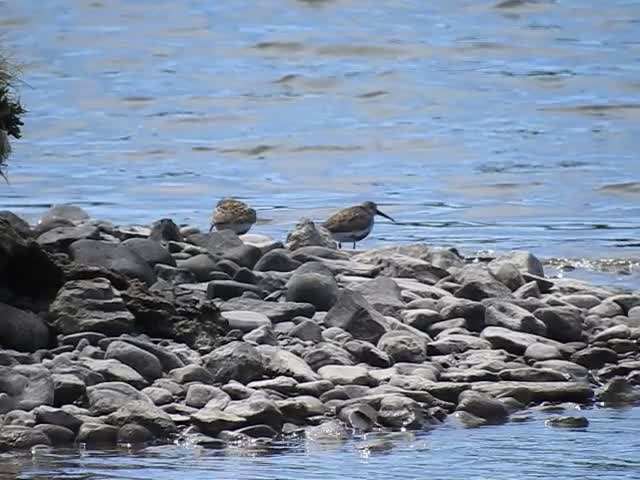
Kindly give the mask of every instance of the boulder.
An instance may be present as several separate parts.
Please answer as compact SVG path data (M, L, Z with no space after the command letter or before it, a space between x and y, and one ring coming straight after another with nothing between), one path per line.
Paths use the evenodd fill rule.
M164 218L157 221L153 222L148 238L153 241L167 243L171 241L176 242L183 242L183 237L177 225L170 218Z
M287 233L286 246L289 250L293 251L303 247L316 246L324 247L332 249L336 249L336 244L333 240L329 231L319 224L317 225L312 221L303 217L291 232Z
M33 313L19 309L0 302L0 345L7 348L25 352L33 352L39 349L43 349L48 347L50 342L49 328L39 316Z
M107 419L107 423L118 427L128 424L136 424L146 428L158 439L165 439L177 431L175 424L169 415L158 407L143 400L131 400L109 415Z
M296 270L301 264L301 263L293 259L289 255L290 251L283 248L281 249L274 249L265 254L255 265L254 270L259 271L266 271L289 272Z
M291 302L299 302L310 303L319 311L327 311L333 307L337 300L339 293L339 289L336 281L331 273L327 271L327 274L310 271L304 271L301 273L296 272L286 284L286 299Z
M281 429L284 422L284 416L274 401L261 394L255 394L245 400L233 401L224 409L225 413L246 419L246 422L250 425L259 425L263 424L271 427L278 431Z
M121 243L143 259L152 269L159 264L176 267L176 262L167 249L161 242L150 239L136 238L130 238Z
M134 326L134 317L126 307L119 292L115 290L106 278L97 278L90 280L76 280L67 282L59 291L49 310L49 318L55 328L64 335L86 331L99 332L108 335L118 335L131 332Z
M248 297L239 297L227 301L221 304L220 308L222 312L231 311L250 311L262 313L268 317L274 324L291 320L297 316L301 316L309 318L313 317L315 310L312 304L293 302L271 302Z
M581 314L579 310L571 307L550 307L537 309L533 314L546 325L548 337L561 342L567 342L580 341L582 337L583 321Z
M153 402L144 394L140 392L130 385L123 382L105 382L93 386L87 387L87 398L90 410L95 415L103 415L113 413L130 401L136 401L145 402L149 407L153 407Z
M370 342L375 344L387 330L385 318L372 307L360 293L345 288L340 295L337 302L329 311L324 319L325 326L334 327L338 327L348 332L356 339Z
M377 344L377 348L384 352L395 362L423 363L427 358L427 342L425 339L404 331L398 330L393 330L383 335L379 340Z
M406 429L413 430L422 428L427 422L424 411L416 401L403 395L395 394L385 395L381 400L378 412L378 421L384 426L396 429Z
M361 293L367 302L376 310L383 315L387 315L394 316L406 305L402 298L401 290L397 283L390 278L381 276L374 279L363 282L353 287L353 290Z
M95 240L85 239L76 241L70 245L69 250L71 257L75 262L90 265L100 266L113 270L130 278L136 278L150 285L156 280L152 269L142 257L124 245Z
M70 225L54 227L40 234L37 238L37 243L44 247L50 247L58 249L65 250L76 241L86 239L99 240L100 236L99 230L96 226L88 224Z
M310 367L312 369L317 371L320 368L327 365L340 365L349 366L354 365L351 355L344 349L339 346L329 342L320 342L304 352L302 358Z
M117 340L110 343L105 354L105 359L115 359L132 368L145 378L148 382L152 382L156 379L162 376L162 365L156 356L145 350L127 342Z
M0 414L16 409L24 410L28 411L42 405L53 405L54 397L54 389L53 380L50 371L46 368L40 365L18 365L14 366L0 366L0 396L5 396L0 403Z
M480 264L468 264L463 267L457 272L455 277L457 282L461 285L455 292L455 296L461 298L478 301L488 298L508 298L512 296L511 290L492 275L486 265Z
M318 376L304 360L296 355L286 350L276 347L262 345L257 348L262 356L264 361L266 373L273 377L276 376L282 376L291 377L301 382L312 382L318 380Z
M318 369L318 373L322 379L327 380L336 385L370 385L373 380L366 369L362 367L338 365L327 365Z
M485 324L488 326L497 326L507 328L511 330L543 336L547 335L547 328L545 323L535 317L527 310L512 303L496 301L491 301L486 307L485 316Z
M0 451L19 449L29 449L37 445L41 445L50 446L52 443L47 435L39 429L22 426L17 426L12 425L0 427Z
M245 342L235 341L218 348L202 358L203 365L209 372L216 383L225 383L231 380L235 380L241 383L245 384L254 380L261 379L265 369L261 354L255 347Z

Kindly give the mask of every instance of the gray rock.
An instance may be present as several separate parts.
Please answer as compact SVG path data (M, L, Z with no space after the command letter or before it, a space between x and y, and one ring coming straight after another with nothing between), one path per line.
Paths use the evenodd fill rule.
M404 310L402 313L402 318L405 323L421 331L426 332L432 325L444 320L441 314L436 310L425 308L417 308L419 309Z
M386 368L391 366L393 362L390 356L385 352L367 342L359 340L352 340L347 342L343 345L344 349L358 362L364 363L371 366L381 368Z
M291 377L301 382L312 382L318 380L318 376L307 363L306 361L294 354L283 349L276 347L262 345L257 348L262 356L265 364L265 368L267 373L272 376L282 376Z
M136 278L150 285L156 280L152 269L143 258L127 247L121 244L115 244L96 240L84 239L75 242L70 245L69 250L71 257L75 262L83 264L99 266L111 269L128 277Z
M570 360L589 369L598 369L607 364L614 364L618 362L618 354L611 349L599 347L587 347L571 355Z
M316 380L314 381L310 381L298 383L296 386L297 392L303 396L308 395L318 398L324 393L333 389L334 385L330 381L324 380Z
M36 422L35 415L32 411L28 412L23 410L17 409L9 412L4 416L3 421L4 425L12 425L29 427L33 427Z
M410 333L398 330L393 330L383 335L379 340L376 347L384 352L395 362L402 362L421 363L425 361L427 357L427 343L424 338L421 338Z
M306 341L310 341L314 343L322 342L322 329L315 321L308 319L304 319L293 328L289 331L289 335L293 337L299 338Z
M313 369L317 371L320 368L327 365L337 365L350 366L354 364L352 357L347 351L339 346L329 342L320 342L311 348L305 351L301 358Z
M547 360L535 362L533 365L534 368L550 369L551 370L557 371L569 376L574 381L583 382L587 380L588 373L588 369L576 363L564 360L557 360Z
M152 386L144 388L141 392L149 397L149 398L156 406L160 406L169 404L174 403L175 399L173 395L168 389L162 388Z
M0 302L0 344L6 348L13 349L20 351L33 352L39 349L46 348L50 343L49 329L43 320L38 316L33 313L22 310Z
M315 396L304 395L296 396L275 402L277 406L288 421L292 421L296 423L303 421L310 417L321 416L326 413L326 407Z
M508 397L512 397L518 399L521 403L526 404L531 402L538 403L547 401L552 402L566 402L588 403L592 398L594 393L591 387L587 383L577 382L520 382L502 381L500 382L478 382L473 385L473 390L475 390L495 398Z
M277 336L273 328L269 325L264 325L259 327L244 335L243 334L242 340L257 345L270 345L274 346L278 344Z
M305 438L311 442L330 442L343 441L348 440L350 436L343 423L337 420L333 419L316 426L308 427L305 430Z
M513 291L516 291L525 284L524 278L516 265L509 261L502 261L496 259L488 264L489 270L494 277Z
M259 271L267 271L290 272L295 270L302 264L289 256L289 250L283 249L274 249L265 254L255 265L254 270Z
M316 246L324 247L332 249L336 249L336 243L332 240L330 232L321 225L314 222L306 218L302 218L292 231L288 232L285 245L288 249L293 251L303 247Z
M208 370L215 382L221 383L225 383L231 380L236 380L245 384L254 380L261 379L265 369L260 352L253 346L245 342L236 341L220 347L210 353L202 358L204 367Z
M185 400L185 404L191 407L198 408L202 408L212 400L215 400L216 404L216 408L224 409L231 400L228 394L219 388L213 386L194 383L189 386ZM211 404L211 408L213 408L214 404Z
M424 259L416 256L414 251L400 247L386 247L388 248L376 249L355 256L353 259L359 262L365 262L377 266L384 276L391 277L411 278L429 285L433 285L441 279L448 276L448 272Z
M127 342L119 341L115 341L110 343L106 351L105 359L115 359L132 368L141 375L150 383L162 376L162 365L156 356L149 352Z
M330 273L327 275L321 273L311 272L295 273L286 285L286 299L291 302L303 302L312 304L319 311L329 311L335 304L339 295L339 288L334 278Z
M566 374L550 369L526 367L519 368L502 370L499 374L500 380L507 381L539 382L568 381L572 379L570 375Z
M631 385L629 381L620 377L614 377L608 381L604 387L598 392L597 397L599 401L604 402L609 405L636 405L640 400L640 388L636 385Z
M526 349L524 353L524 358L536 361L540 361L556 359L562 359L564 356L561 350L556 346L552 345L548 345L540 343L534 343L529 345Z
M35 421L39 424L50 424L64 427L74 432L77 432L83 422L78 417L78 416L71 413L60 408L55 408L50 406L42 405L34 409L33 412L35 416Z
M136 338L128 336L120 336L119 340L129 343L146 351L153 355L160 361L163 371L168 371L185 366L183 360L177 355L168 349L156 344Z
M105 382L93 386L87 387L87 397L90 410L95 415L103 415L113 413L131 400L146 402L149 406L153 406L153 402L144 394L140 392L130 385L123 382Z
M426 422L424 411L416 401L401 395L393 394L391 395L386 395L382 398L378 412L378 419L381 424L388 427L399 429L421 429Z
M249 332L259 327L271 327L273 322L265 315L261 313L252 311L226 311L221 313L222 317L227 320L230 329L238 329L244 332Z
M154 268L154 273L158 280L162 280L172 285L178 285L182 284L197 283L196 275L186 268L180 268L162 264L157 264Z
M517 332L501 327L495 327L491 326L484 329L481 334L481 338L488 340L495 349L503 349L511 353L518 355L522 355L530 345L537 342L561 348L561 344L540 336L521 332Z
M625 312L621 305L610 299L606 299L599 304L591 308L587 313L587 315L596 315L602 318L610 318L625 314Z
M447 334L447 335L440 337L435 341L429 342L427 345L427 355L446 355L454 353L461 353L470 350L482 350L491 348L491 343L485 339L465 334Z
M154 439L154 435L150 430L143 426L138 424L133 423L123 425L118 429L117 442L120 445L125 445L129 446L134 445L143 445L152 442Z
M191 272L199 282L203 282L212 280L213 276L218 270L216 260L209 254L197 254L185 260L180 260L176 262L178 267L182 269L185 269Z
M628 339L631 335L631 330L625 325L617 325L606 329L593 336L592 341L595 342L604 342L608 341L612 339Z
M437 304L441 306L440 313L443 320L447 320L457 318L464 318L470 331L478 332L482 331L485 326L486 307L481 303L464 299L460 299L445 297Z
M478 264L468 264L461 268L456 274L456 280L461 286L455 293L456 297L479 301L488 298L508 298L512 296L511 290L492 275L486 265Z
M172 241L175 242L183 242L183 236L178 227L170 218L163 218L153 223L148 238L154 241L167 243Z
M122 244L137 254L152 268L159 264L161 264L175 267L176 263L174 259L166 248L160 242L151 239L135 238L131 238L122 242Z
M110 381L123 382L131 385L136 388L143 388L148 386L148 382L137 371L118 360L112 359L103 360L90 358L82 358L80 361L82 365L97 373L101 374L106 380Z
M262 256L262 253L260 249L252 245L242 244L242 245L232 248L223 252L222 253L223 258L232 261L240 267L245 267L252 270Z
M582 337L583 320L579 310L569 307L550 307L538 309L533 314L547 326L547 335L553 339L562 342L580 341Z
M246 386L257 391L263 390L268 394L276 392L286 395L292 395L296 393L296 387L299 382L292 377L282 376L277 376L277 377L270 379L251 382Z
M98 240L100 236L99 230L96 226L88 224L72 225L59 226L49 229L38 236L37 240L38 244L44 247L52 247L66 250L73 242L84 239Z
M42 405L53 405L54 397L54 389L52 377L50 371L41 365L18 365L14 366L0 366L0 395L6 394L4 398L0 403L0 413L5 413L15 409L19 409L28 411Z
M315 310L312 304L293 302L270 302L247 297L239 297L227 301L221 304L220 308L222 312L229 311L250 311L262 313L268 317L274 324L291 320L297 316L301 316L309 318L313 317Z
M212 299L219 298L223 300L227 300L239 297L246 292L250 292L260 297L263 297L263 290L259 287L252 284L244 283L233 280L214 280L209 282L207 290L207 298Z
M127 424L135 424L140 425L146 428L157 438L165 439L171 434L176 433L177 429L175 424L169 415L161 409L146 401L135 400L131 400L109 415L106 423L120 427Z
M335 385L371 385L373 380L366 369L362 367L338 365L327 365L318 369L318 373L323 379L331 382Z
M547 328L545 323L535 317L528 311L523 308L511 303L498 301L492 302L486 306L485 317L485 324L488 326L498 326L521 332L529 333L541 336L545 336L547 332Z
M50 445L52 444L48 436L38 429L22 426L3 426L0 430L0 450L4 451L18 449L29 449L37 445Z
M353 290L361 293L367 302L375 309L383 315L389 315L393 316L406 306L402 298L401 291L396 282L387 277L378 277L356 285Z
M509 414L505 405L499 401L487 395L474 391L466 391L461 393L456 411L465 411L477 417L481 418L488 424L502 424L509 420Z
M541 293L538 284L538 282L534 281L529 281L523 285L513 292L514 297L518 299L539 298L541 297Z
M43 433L47 436L52 446L67 446L74 443L76 435L73 431L68 428L62 426L43 423L33 427L33 430Z
M348 332L356 339L376 343L387 330L385 318L371 306L360 293L345 288L341 294L337 302L327 314L324 320L325 325L332 327L338 327Z
M563 301L578 308L587 310L600 304L601 299L594 295L588 294L573 294L569 295L562 296Z
M514 251L501 256L491 263L497 264L505 262L509 262L518 268L519 271L544 278L544 270L542 262L534 255L526 251Z
M71 374L58 374L54 373L52 376L54 392L54 398L53 405L58 406L74 403L85 394L86 386L85 382L76 376Z
M117 335L132 332L134 324L134 316L130 313L120 295L105 278L97 278L89 280L76 280L65 283L58 293L49 310L49 316L55 328L63 334L68 334L86 331L93 331L103 333L107 335Z
M107 447L116 445L118 436L119 429L114 426L96 422L94 423L83 423L76 438L76 442L87 447Z
M200 365L191 364L184 367L175 369L169 372L171 376L177 383L182 384L193 382L198 382L208 384L214 384L214 379L209 371Z
M29 223L14 213L5 209L0 212L0 219L6 220L17 233L22 237L26 239L33 237L34 234Z
M260 394L256 394L245 400L233 401L225 408L225 413L245 418L249 425L256 425L265 424L279 431L282 427L284 420L283 414L274 401Z
M243 427L247 422L246 418L228 412L224 412L216 408L204 408L191 415L192 422L204 433L210 435L215 436L224 430L234 430Z

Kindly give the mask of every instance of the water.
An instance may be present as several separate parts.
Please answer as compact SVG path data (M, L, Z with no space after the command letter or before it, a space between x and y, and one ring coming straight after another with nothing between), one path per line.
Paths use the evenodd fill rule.
M528 249L541 256L578 258L598 281L640 288L636 259L640 256L640 1L551 0L500 1L338 0L207 1L203 0L48 0L0 1L1 44L22 67L21 99L29 110L22 140L13 142L9 185L0 185L0 205L35 221L50 204L71 202L85 207L92 216L123 224L151 222L165 216L206 228L212 205L222 196L236 195L258 208L260 220L254 231L281 238L302 215L322 220L337 208L373 199L400 224L380 222L362 246L412 242L457 246L461 251ZM594 410L588 431L554 431L537 422L467 431L443 428L383 455L361 456L352 444L326 452L287 447L279 454L247 458L169 448L130 454L102 452L59 452L33 458L4 457L8 469L16 465L24 478L174 478L177 471L186 478L386 478L390 472L401 478L639 478L637 458L639 411ZM609 257L629 259L628 275L605 276L591 271Z
M174 480L177 475L188 480L223 479L249 480L266 479L290 480L305 479L388 479L390 475L398 479L469 480L502 479L507 480L560 478L582 480L636 480L640 474L640 461L636 455L640 444L640 409L617 410L595 409L567 413L588 416L591 425L584 429L561 429L546 427L543 420L552 415L534 414L528 422L466 430L447 425L416 436L396 437L391 450L382 453L368 452L359 448L366 442L360 438L341 444L319 446L300 442L276 447L270 454L257 454L181 448L173 446L152 448L133 452L62 451L30 457L0 459L0 466L20 479L133 479Z
M609 1L516 1L497 7L498 1L343 0L194 1L133 1L26 0L0 2L3 45L23 67L22 99L29 110L23 140L14 142L10 185L0 187L0 207L14 210L34 221L51 203L72 202L86 207L93 216L121 223L147 223L166 216L206 228L214 201L227 194L244 198L259 209L261 224L254 230L281 238L301 216L322 220L337 208L372 199L400 222L397 226L382 220L363 246L417 241L456 246L464 251L530 249L543 256L601 257L639 254L640 186L640 1Z

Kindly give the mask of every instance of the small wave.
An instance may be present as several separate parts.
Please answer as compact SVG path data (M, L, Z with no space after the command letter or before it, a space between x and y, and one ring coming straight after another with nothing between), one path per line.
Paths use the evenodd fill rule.
M640 182L627 182L625 183L610 184L602 186L598 189L599 191L617 193L622 193L629 194L627 193L636 194L640 194Z

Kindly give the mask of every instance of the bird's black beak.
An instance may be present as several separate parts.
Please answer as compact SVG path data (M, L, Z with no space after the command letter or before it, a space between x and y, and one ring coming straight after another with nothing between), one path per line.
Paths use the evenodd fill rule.
M390 220L394 223L395 223L395 220L391 217L387 215L380 211L381 210L376 209L376 214L386 218Z

